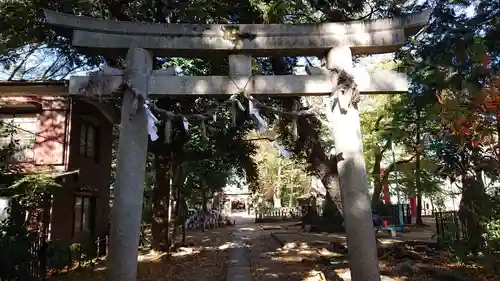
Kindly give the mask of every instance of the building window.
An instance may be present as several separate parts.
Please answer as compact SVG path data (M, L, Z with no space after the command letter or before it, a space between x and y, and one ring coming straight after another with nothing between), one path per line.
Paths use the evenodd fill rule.
M1 124L0 133L0 145L5 149L10 147L12 150L10 153L10 161L15 162L34 162L34 149L36 138L36 134L38 130L38 119L36 114L11 114L7 115L3 114L0 117Z
M74 215L74 227L73 229L74 237L83 237L91 234L91 197L75 196Z
M86 122L82 121L80 127L80 154L86 157L91 158L97 161L98 156L97 147L97 131L96 127Z

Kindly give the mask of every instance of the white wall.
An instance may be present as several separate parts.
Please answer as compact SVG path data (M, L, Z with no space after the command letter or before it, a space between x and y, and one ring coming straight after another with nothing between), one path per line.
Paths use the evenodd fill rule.
M439 201L441 202L432 202L431 198L423 196L423 201L424 203L423 208L423 213L427 215L431 215L432 211L454 211L458 210L461 199L461 190L459 186L448 181L445 181L442 187L442 193L437 196ZM434 203L434 210L432 208L433 203Z
M9 200L6 198L1 198L0 196L0 221L6 218L7 216L7 208L9 204Z
M239 177L235 175L233 175L229 182L223 189L223 193L228 194L247 194L249 191L248 185L245 179Z

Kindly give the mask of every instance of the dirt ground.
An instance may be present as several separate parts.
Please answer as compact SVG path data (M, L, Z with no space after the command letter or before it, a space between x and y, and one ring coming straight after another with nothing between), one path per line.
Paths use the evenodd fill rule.
M227 250L230 246L230 235L232 231L230 228L221 228L217 229L211 229L204 232L189 232L187 238L187 243L195 246L181 248L170 256L168 256L164 253L150 253L138 256L138 281L160 281L164 280L173 281L184 281L188 280L207 281L217 281L225 279L226 269L226 265L228 254ZM106 266L106 262L102 261L92 268L82 268L60 276L53 276L48 280L53 281L74 281L95 280L93 281L105 280Z
M302 232L299 226L292 226L280 231L276 231L272 234L281 241L285 241L285 243L294 242L300 244L306 244L311 245L315 244L320 245L327 245L333 242L342 244L347 247L345 233L316 233ZM429 227L421 228L413 227L402 233L397 233L396 237L392 237L386 232L379 232L376 236L381 243L385 244L389 244L408 241L436 242L432 237L435 232Z
M271 233L282 231L286 231L291 226L286 226L279 228L275 225L268 224L255 227L255 231L249 231L247 244L250 246L250 253L253 277L255 281L272 281L285 280L300 281L311 280L309 281L321 280L321 271L326 272L333 272L330 270L326 270L323 265L311 263L302 259L316 255L316 253L306 248L299 248L282 247L278 241L272 237ZM334 280L332 276L326 275L327 280Z
M346 240L344 234L311 233L301 232L295 225L278 229L256 232L257 239L252 239L251 250L255 281L285 280L304 281L337 280L348 271L348 266L345 247ZM456 261L448 250L434 250L424 245L432 245L433 240L434 228L430 225L424 228L412 228L408 233L398 234L398 238L391 238L385 233L377 234L378 239L383 243L379 245L380 264L381 274L396 280L418 281L459 280L500 280L500 276L487 269L476 266L462 264ZM407 265L410 261L413 272L407 279L399 277L403 263ZM413 249L405 250L406 245L412 245L416 243Z
M244 240L249 247L253 281L279 281L283 280L300 281L313 281L336 280L348 270L348 266L343 246L345 242L345 236L340 234L320 234L300 232L295 223L281 223L257 224L248 222L234 227L208 230L204 232L194 232L188 234L188 244L196 246L181 248L169 257L160 253L152 253L140 256L138 263L138 281L152 280L185 281L191 280L202 281L224 281L227 267L228 249L232 246L231 239L232 232L236 229L244 232ZM480 268L467 268L457 263L451 262L449 257L444 254L434 255L432 261L422 261L432 267L437 267L453 271L455 275L471 277L466 280L499 280L496 276L491 277ZM62 281L105 280L106 263L104 262L92 268L88 268L75 271L66 276L50 277L50 281ZM429 241L434 229L430 226L424 229L413 229L405 235L401 235L396 239L390 238L384 233L377 235L383 244L397 244L403 240L414 241L426 236ZM401 280L394 274L396 265L402 262L402 258L385 254L380 263L381 273L396 280ZM410 281L431 280L449 280L447 279L436 279L416 270L414 275L406 280Z

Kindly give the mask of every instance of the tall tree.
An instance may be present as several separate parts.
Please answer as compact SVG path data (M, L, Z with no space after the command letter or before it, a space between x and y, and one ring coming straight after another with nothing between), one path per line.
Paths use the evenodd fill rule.
M453 182L458 181L462 188L461 214L463 220L467 222L473 248L478 246L483 230L476 216L486 213L485 195L486 191L483 179L484 175L493 180L498 180L498 159L494 154L491 140L495 137L490 133L496 129L495 122L496 117L484 111L484 105L491 93L488 83L492 70L498 69L498 60L493 60L485 66L484 59L486 53L493 58L498 57L500 49L495 43L499 40L491 37L499 33L498 17L500 10L499 1L492 1L487 4L470 1L438 1L429 26L419 38L399 54L404 68L409 74L413 84L411 94L418 103L420 121L437 107L441 116L426 124L431 127L432 147L436 149L437 155L441 160L443 174ZM464 8L469 8L475 3L475 14L471 15L463 12Z

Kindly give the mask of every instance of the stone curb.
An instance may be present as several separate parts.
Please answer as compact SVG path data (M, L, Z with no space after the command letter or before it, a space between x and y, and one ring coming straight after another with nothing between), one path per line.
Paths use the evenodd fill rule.
M229 255L227 263L227 268L226 281L252 281L253 279L251 270L250 259L250 253L248 247L244 245L241 245L236 247L229 249ZM240 238L233 234L233 242L237 243L241 243Z
M280 245L280 247L284 247L285 246L285 242L283 241L279 238L278 238L276 234L280 234L278 233L271 233L270 235L272 239L279 243Z

